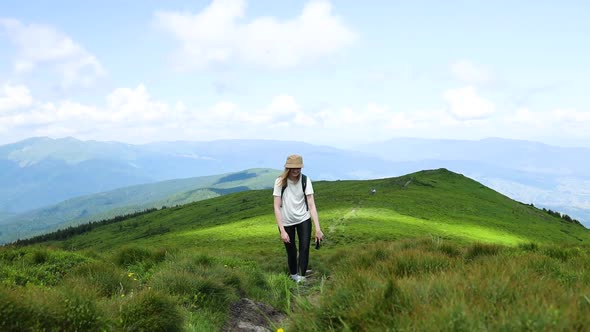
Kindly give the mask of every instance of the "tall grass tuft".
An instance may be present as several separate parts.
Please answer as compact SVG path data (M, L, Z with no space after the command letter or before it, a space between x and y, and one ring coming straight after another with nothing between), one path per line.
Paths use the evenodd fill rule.
M465 260L472 260L479 257L486 256L494 256L499 254L503 247L499 245L495 244L475 243L468 247L465 256Z
M164 260L165 256L161 250L152 250L142 247L130 246L126 246L117 250L114 255L113 261L118 265L122 267L126 267L128 266L146 262L151 263L158 263Z
M0 330L5 331L20 331L33 330L33 327L39 325L39 319L37 314L33 309L28 299L20 293L10 289L0 288Z
M47 250L48 249L37 249L35 250L34 250L31 256L31 260L33 264L42 264L48 261L49 259L49 254Z
M231 301L237 299L233 290L225 285L220 281L213 278L195 274L186 271L170 270L164 270L154 275L150 283L152 288L161 292L177 296L188 309L207 309L213 311L219 310L225 311Z
M268 298L269 304L278 309L284 312L289 313L293 310L291 300L294 294L295 285L292 281L287 274L270 274L267 278L268 286Z
M96 290L99 296L108 297L126 294L138 285L133 274L127 272L111 263L97 261L82 265L73 270L64 282L72 285L83 284L88 288Z
M462 255L462 252L457 245L450 243L442 243L438 248L439 251L448 256L453 258L458 257Z
M531 242L527 242L529 243L522 243L518 244L518 248L519 248L526 251L536 251L539 249L539 245L537 243Z
M96 305L96 297L92 293L64 288L51 289L32 287L26 290L15 291L0 288L0 330L5 331L96 331L106 329L107 324L103 313Z
M436 273L447 269L452 266L452 262L445 256L441 254L426 252L414 249L406 251L398 256L392 266L392 271L395 276L400 277L406 277L428 273Z
M145 290L132 297L128 297L121 305L120 310L120 327L127 331L167 331L171 332L182 331L185 320L185 316L175 300L171 296L151 290Z
M570 258L577 257L580 253L580 251L574 248L562 247L555 246L551 246L543 249L542 252L546 255L553 258L558 259L564 262L570 259Z
M71 289L66 287L61 289L63 295L62 312L59 320L59 324L62 329L68 331L96 331L104 328L103 313L97 308L97 298L93 292L78 288L78 289Z

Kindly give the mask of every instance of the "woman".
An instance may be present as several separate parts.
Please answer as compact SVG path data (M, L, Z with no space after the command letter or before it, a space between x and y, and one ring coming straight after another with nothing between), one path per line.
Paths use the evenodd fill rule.
M314 199L314 193L311 180L300 172L303 165L302 157L298 155L290 155L287 159L284 172L276 179L273 192L274 200L274 211L281 239L284 243L287 253L288 266L292 279L298 282L304 282L308 264L311 233L311 220L313 219L315 230L315 239L317 246L324 236L321 230ZM299 257L297 257L297 250L295 232L299 242Z

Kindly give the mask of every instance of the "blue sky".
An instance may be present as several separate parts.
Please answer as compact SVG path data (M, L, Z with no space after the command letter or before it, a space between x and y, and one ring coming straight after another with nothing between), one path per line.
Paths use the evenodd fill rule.
M222 0L216 1L25 1L0 3L0 145L33 136L65 137L138 143L165 140L207 140L237 138L296 140L342 147L397 137L418 137L448 139L478 139L493 137L533 140L555 145L590 147L590 100L587 96L590 52L589 2L577 1L331 1Z

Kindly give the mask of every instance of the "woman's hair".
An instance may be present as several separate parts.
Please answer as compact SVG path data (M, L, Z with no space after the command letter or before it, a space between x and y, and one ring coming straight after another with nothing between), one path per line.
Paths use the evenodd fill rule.
M289 168L285 168L285 169L281 175L279 177L281 180L281 187L285 187L287 184L287 180L289 173L290 169Z
M287 185L287 180L289 175L290 169L291 168L285 168L285 169L281 175L279 177L281 180L281 185L282 187L286 187Z

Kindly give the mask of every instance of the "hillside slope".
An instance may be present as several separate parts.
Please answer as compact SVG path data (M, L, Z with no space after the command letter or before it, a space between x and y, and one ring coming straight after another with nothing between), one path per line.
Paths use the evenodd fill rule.
M269 169L251 169L240 172L209 176L172 180L122 188L106 192L69 199L61 203L21 214L8 217L4 220L0 243L5 243L65 227L127 214L148 209L179 205L223 195L228 193L270 187L280 171Z
M271 191L267 189L241 192L175 207L81 226L10 246L0 248L0 325L11 330L33 330L39 326L61 329L125 331L133 330L225 331L244 324L243 317L253 317L246 322L272 330L302 331L461 330L515 330L554 331L584 330L590 323L590 308L586 294L590 292L590 237L588 229L538 209L512 200L464 176L442 169L377 180L314 182L322 227L326 237L321 250L312 250L310 267L313 271L303 284L293 282L287 273L284 248L279 239L273 215ZM244 302L257 303L261 306L247 307Z
M468 178L444 169L417 172L400 177L374 180L321 182L314 183L315 195L323 230L326 235L326 245L339 246L411 237L432 236L456 240L462 242L486 242L513 245L532 242L586 244L590 242L590 231L578 224L564 221L532 206L514 201ZM108 225L98 227L91 231L68 239L61 244L66 248L112 249L129 243L184 247L193 246L214 251L219 249L230 250L238 240L241 244L238 254L248 253L243 247L259 250L276 246L276 229L272 207L271 190L256 190L232 194L146 214ZM376 194L370 193L374 187Z

